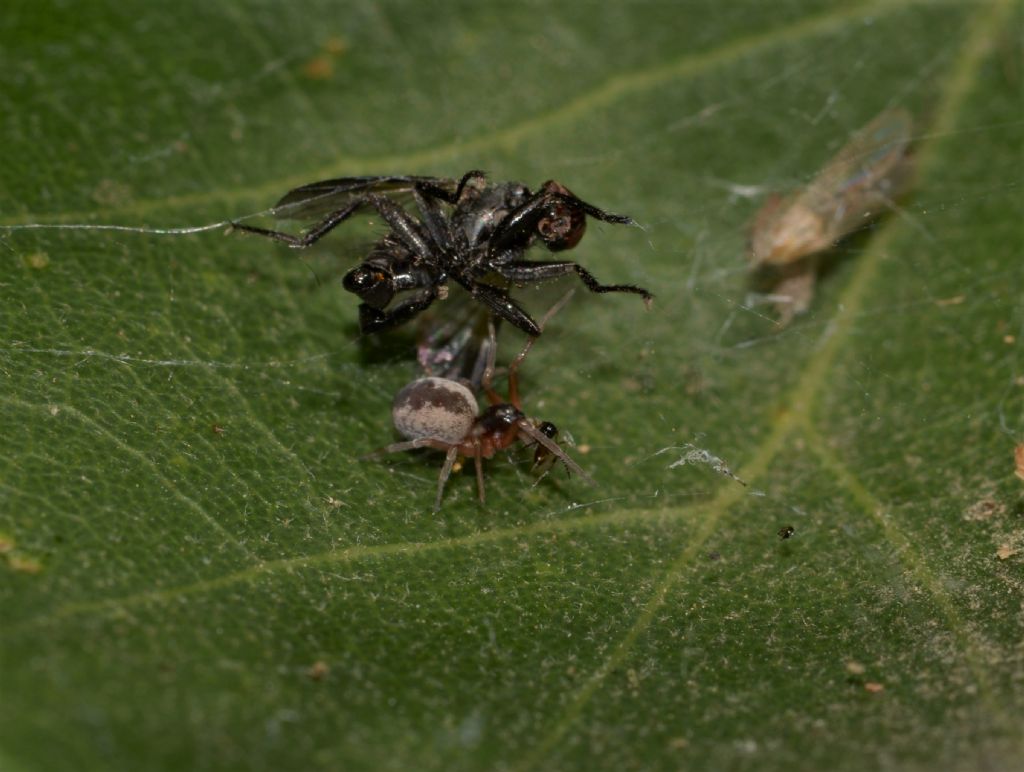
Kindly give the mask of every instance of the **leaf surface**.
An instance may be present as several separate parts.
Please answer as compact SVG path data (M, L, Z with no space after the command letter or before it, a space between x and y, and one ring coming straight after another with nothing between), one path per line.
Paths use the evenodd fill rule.
M0 376L0 765L16 770L91 769L1009 769L1019 764L1024 662L1022 492L1012 456L1024 437L1020 8L1012 3L801 3L359 3L103 4L15 3L0 23L0 262ZM359 340L355 300L336 284L380 229L353 225L301 257L262 240L214 230L183 236L21 226L90 223L170 228L223 221L264 210L294 185L356 173L458 175L472 167L534 186L553 177L593 204L636 217L643 230L595 224L572 255L604 281L645 284L658 296L649 313L635 297L579 293L553 321L523 367L526 409L572 433L575 457L601 484L595 490L556 471L535 487L524 457L487 464L488 506L477 505L471 473L452 476L441 513L431 514L437 454L358 460L390 439L389 400L415 374L408 335ZM767 194L805 185L857 130L890 105L914 114L915 185L898 211L849 238L828 256L810 312L782 330L754 296L745 255L746 228ZM540 314L558 293L523 291L523 302ZM522 342L512 334L501 342L505 362ZM717 458L748 485L714 473Z

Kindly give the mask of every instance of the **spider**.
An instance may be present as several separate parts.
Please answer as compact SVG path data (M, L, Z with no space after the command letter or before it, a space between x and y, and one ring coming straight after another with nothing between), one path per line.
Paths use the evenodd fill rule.
M574 273L594 293L620 292L640 295L649 306L654 296L642 287L625 284L602 285L591 273L574 261L537 261L523 259L525 251L541 242L553 253L574 248L584 235L587 217L614 224L635 224L630 217L608 213L583 201L557 181L546 181L536 192L517 182L488 182L484 172L473 169L458 179L418 176L368 176L333 179L309 184L290 190L272 209L276 215L296 219L317 219L302 236L233 222L234 229L271 238L298 249L309 247L357 213L375 210L390 229L358 266L344 276L343 287L360 297L359 324L365 334L400 326L447 295L449 280L459 285L494 316L505 320L532 337L540 334L540 327L509 294L510 286L551 280ZM416 215L403 208L403 200L411 197Z
M474 458L479 501L485 503L482 459L493 457L498 451L509 447L517 441L536 446L534 467L550 463L556 458L591 485L595 481L562 450L555 440L558 431L554 424L529 418L522 410L518 387L518 369L537 338L532 336L508 368L508 399L503 399L493 388L496 343L494 325L490 322L488 329L487 363L483 376L482 387L490 405L478 415L477 401L470 389L459 381L436 377L419 378L405 386L395 397L392 408L394 426L407 440L386 446L368 457L426 447L444 451L446 458L439 475L434 507L435 512L440 509L444 487L459 455Z

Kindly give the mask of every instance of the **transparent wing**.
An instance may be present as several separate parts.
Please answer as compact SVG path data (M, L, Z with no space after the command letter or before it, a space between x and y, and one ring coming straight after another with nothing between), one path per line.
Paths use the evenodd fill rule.
M904 108L893 108L885 111L857 133L819 173L795 202L820 216L830 240L836 240L879 213L900 194L909 178L910 165L907 154L912 132L912 118Z
M330 179L306 184L289 191L273 207L274 216L284 219L315 219L341 208L354 197L368 193L376 193L399 199L408 196L417 184L430 186L451 193L455 192L458 182L454 179L423 176L364 176Z

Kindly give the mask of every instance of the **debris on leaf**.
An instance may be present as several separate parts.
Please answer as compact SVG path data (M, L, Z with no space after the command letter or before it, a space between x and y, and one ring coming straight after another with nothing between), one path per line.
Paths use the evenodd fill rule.
M706 465L719 474L734 480L744 486L748 484L734 474L724 460L705 449L688 443L680 447L667 447L658 451L653 455L658 455L672 451L684 451L683 455L667 468L671 469L687 465Z
M1006 507L994 498L987 496L972 504L964 513L963 518L968 521L977 522L985 521L1004 514Z
M323 680L330 672L330 668L328 664L322 660L318 660L311 665L307 670L306 673L310 680L317 681Z
M865 691L872 693L879 693L883 692L885 688L883 684L876 682L869 682L864 682L864 687Z
M810 307L818 272L818 254L834 248L839 241L868 224L892 207L894 202L909 186L911 167L908 153L913 121L905 109L893 108L884 111L851 138L804 189L784 197L778 194L770 196L755 217L750 230L749 242L751 266L770 288L766 297L774 302L783 326Z
M14 552L7 553L7 562L10 569L15 572L33 575L39 574L43 570L43 566L41 562L34 558Z

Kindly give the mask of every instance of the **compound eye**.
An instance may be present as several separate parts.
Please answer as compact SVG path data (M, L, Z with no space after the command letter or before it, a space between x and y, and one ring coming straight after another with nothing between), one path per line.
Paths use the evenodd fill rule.
M548 438L554 440L558 434L558 429L552 422L544 421L537 426L538 430Z
M359 296L364 303L375 308L382 309L386 307L394 297L395 291L392 277L377 267L365 264L355 268L345 275L342 282L345 289Z
M550 208L546 216L538 222L538 234L550 251L560 251L570 249L576 246L584 234L586 227L586 217L583 211L565 202L555 202Z
M586 215L582 208L575 203L578 200L570 190L556 181L550 179L541 186L541 192L552 196L553 200L545 216L537 224L538 234L552 252L570 249L576 246L584 234L586 226Z

